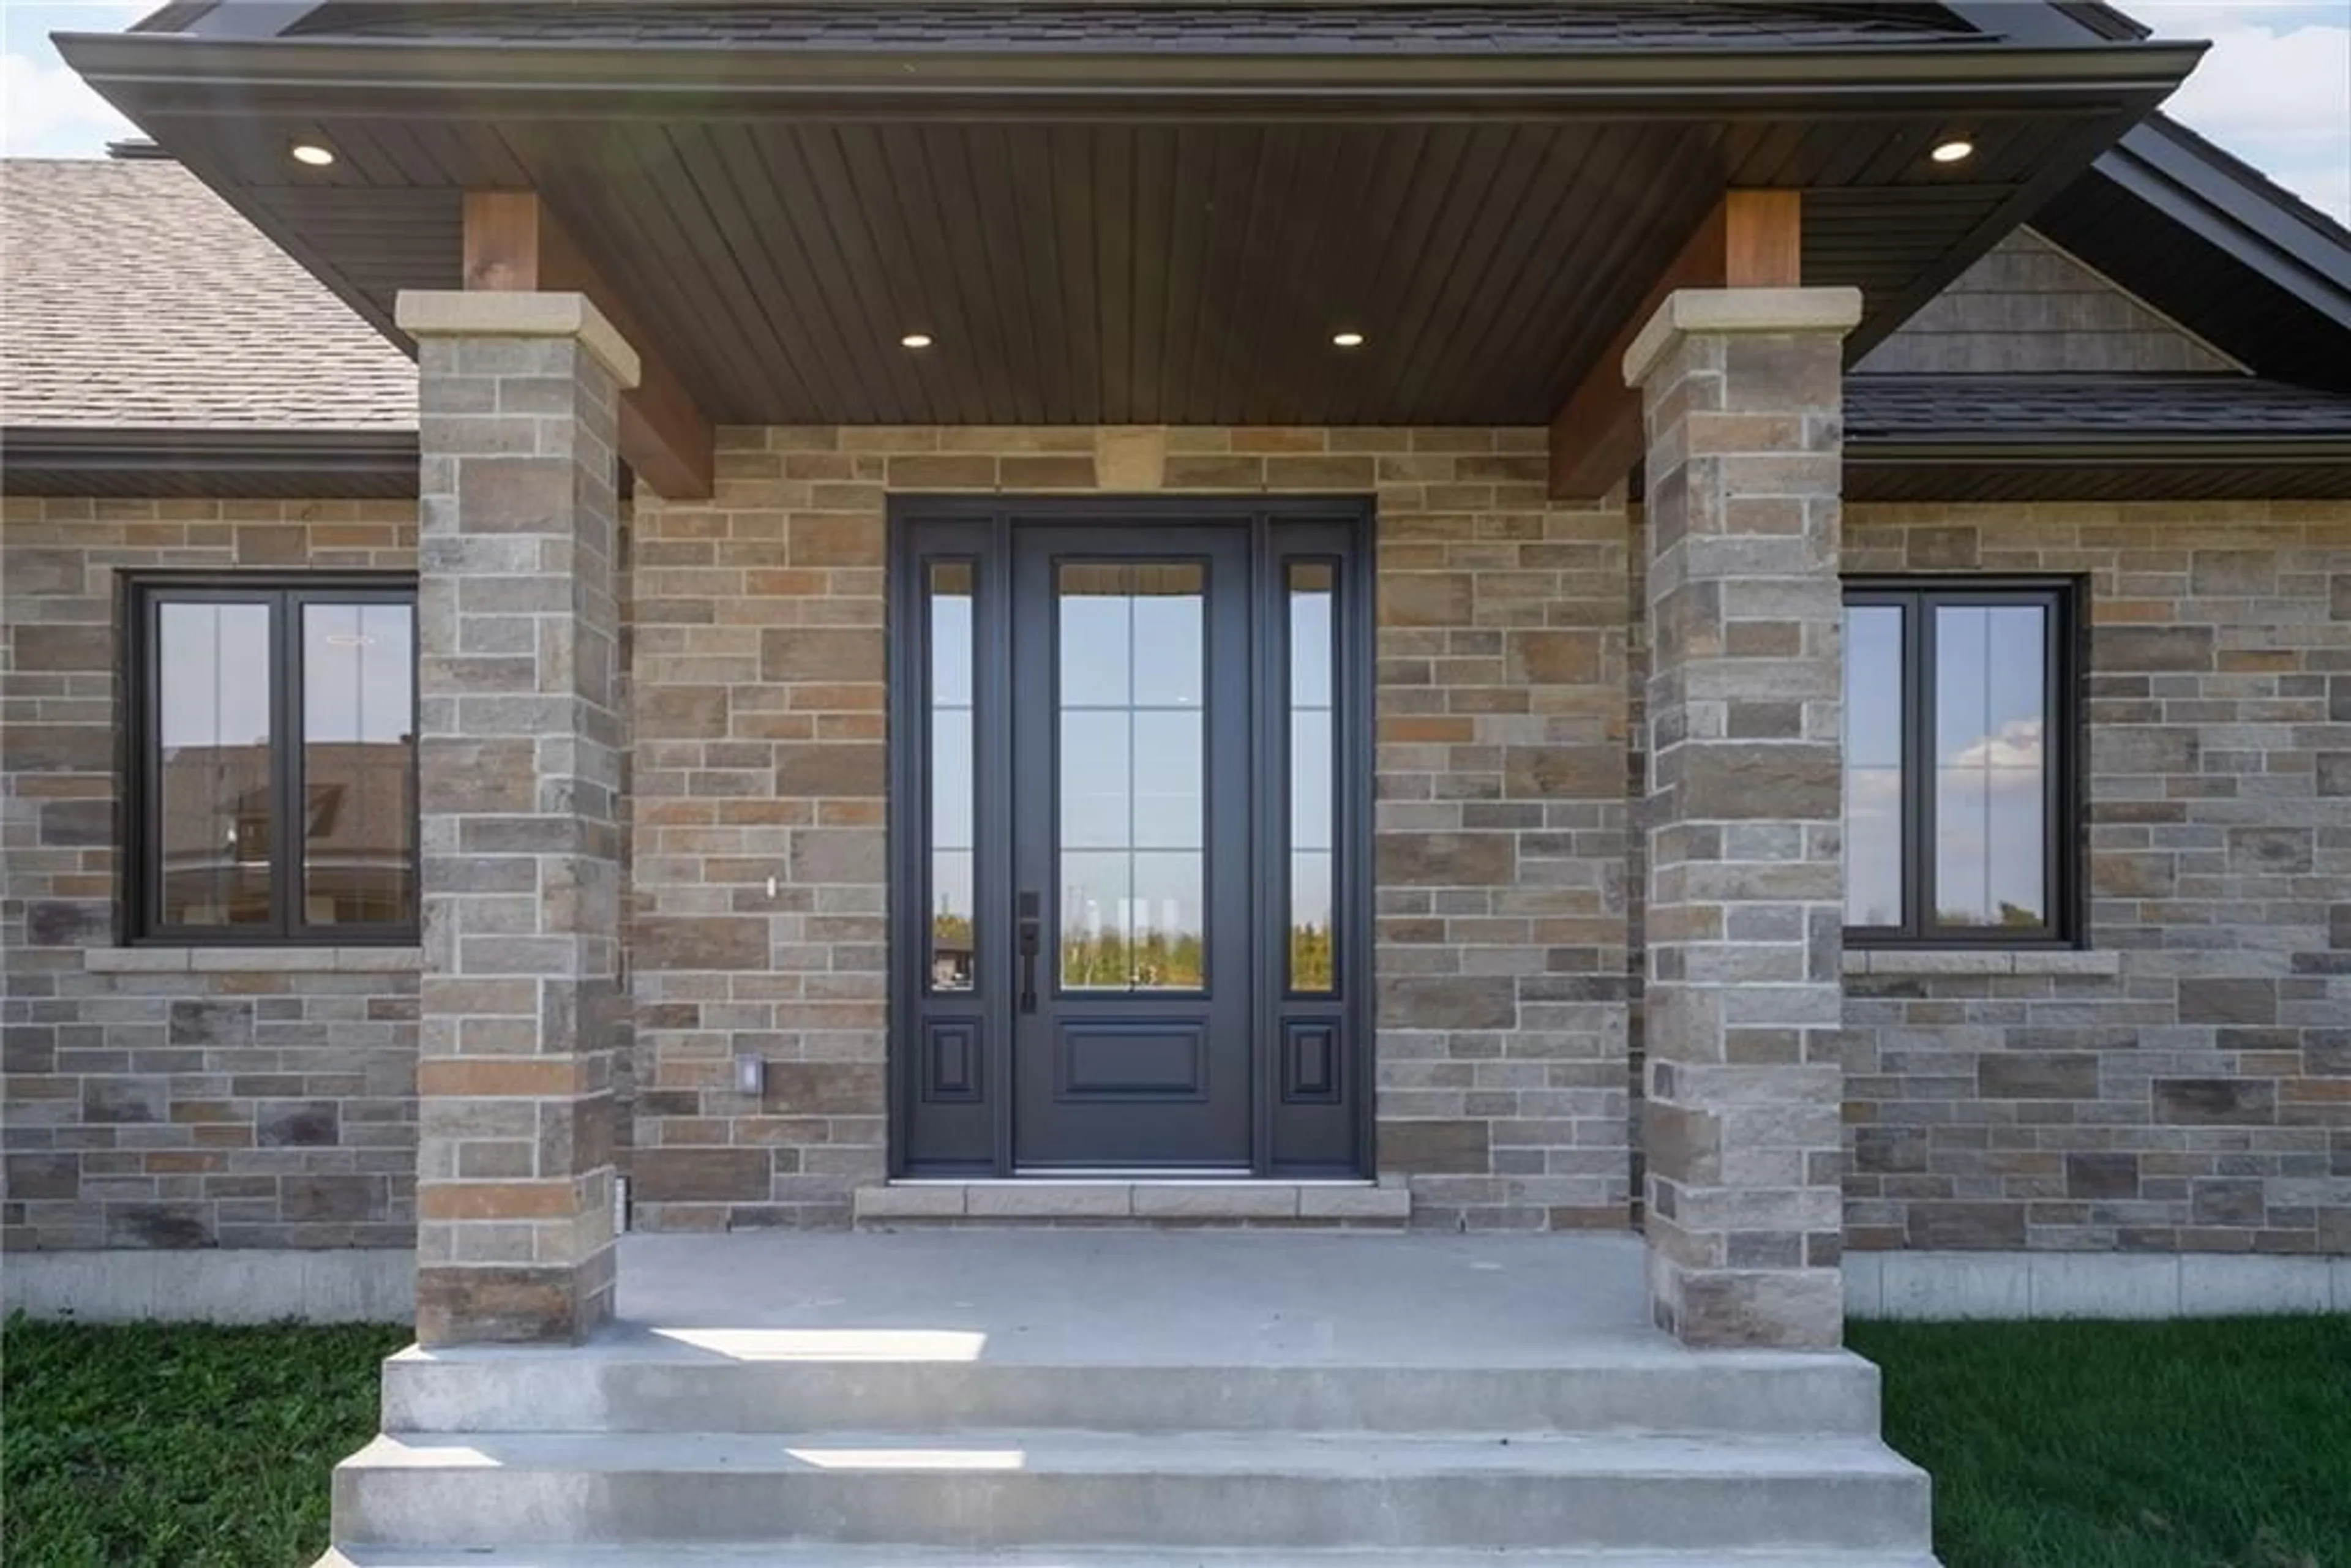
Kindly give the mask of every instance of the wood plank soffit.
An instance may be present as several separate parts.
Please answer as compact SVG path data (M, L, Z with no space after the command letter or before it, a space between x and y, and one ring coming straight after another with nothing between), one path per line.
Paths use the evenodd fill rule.
M619 424L621 455L642 482L666 499L708 499L714 489L713 424L658 348L642 317L607 280L536 192L528 191L470 191L464 202L464 287L476 291L572 291L585 296L638 353L642 373L636 387L622 394Z
M1623 357L1643 327L1671 294L1680 289L1740 287L1796 287L1801 282L1802 193L1791 190L1730 190L1703 218L1605 347L1552 421L1550 439L1550 493L1554 498L1592 501L1606 496L1640 461L1645 446L1642 393L1624 382Z

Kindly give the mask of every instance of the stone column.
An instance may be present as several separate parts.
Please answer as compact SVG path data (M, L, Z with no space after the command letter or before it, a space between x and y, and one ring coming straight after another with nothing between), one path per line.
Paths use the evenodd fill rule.
M1840 583L1841 340L1860 316L1855 290L1794 288L1675 292L1627 350L1624 373L1646 396L1647 607L1650 619L1646 1193L1649 1287L1656 1322L1691 1345L1824 1347L1841 1343L1842 683Z
M570 293L403 292L397 323L419 340L421 381L419 672L424 972L421 985L417 1334L425 1345L504 1341L580 1341L611 1313L614 1282L612 1040L619 1015L621 707L616 566L617 396L638 381L638 356L584 297Z

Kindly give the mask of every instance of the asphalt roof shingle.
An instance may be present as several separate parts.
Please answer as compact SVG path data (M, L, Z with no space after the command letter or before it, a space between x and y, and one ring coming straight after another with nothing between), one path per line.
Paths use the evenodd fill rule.
M287 36L685 47L855 50L1179 51L1204 53L1561 53L1606 49L1821 47L1982 37L1938 6L1910 4L1757 4L1750 0L1430 0L1407 5L1379 0L680 0L656 6L591 0L565 4L405 3L328 5L296 25Z
M0 162L0 424L15 427L158 427L295 431L414 429L416 414L415 364L193 176L170 161L9 160Z

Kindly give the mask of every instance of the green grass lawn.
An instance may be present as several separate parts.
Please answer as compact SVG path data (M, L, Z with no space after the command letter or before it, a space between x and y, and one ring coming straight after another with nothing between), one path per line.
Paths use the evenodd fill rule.
M329 1475L334 1464L363 1443L379 1427L378 1362L413 1337L405 1327L306 1327L70 1326L16 1321L7 1325L0 1356L0 1556L16 1568L294 1568L310 1563L328 1543Z
M1950 1568L2351 1568L2351 1316L2147 1322L1853 1324L1849 1343L1883 1367L1886 1440L1933 1474L1937 1551Z
M1948 1568L2351 1568L2351 1317L2169 1323L1855 1324L1852 1343L1885 1367L1887 1438L1935 1474L1937 1548ZM0 1465L0 1532L7 1563L33 1568L297 1568L312 1561L327 1541L328 1472L377 1427L377 1361L407 1340L405 1328L83 1327L13 1322L5 1334Z

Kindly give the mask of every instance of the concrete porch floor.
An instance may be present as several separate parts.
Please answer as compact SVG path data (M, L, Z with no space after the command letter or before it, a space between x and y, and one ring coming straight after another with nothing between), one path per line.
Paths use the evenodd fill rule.
M619 1317L586 1345L408 1349L385 1364L384 1434L337 1471L333 1564L379 1568L484 1562L512 1568L754 1561L830 1568L985 1563L996 1568L1446 1568L1474 1562L1621 1568L1929 1568L1926 1478L1878 1442L1876 1369L1847 1353L1690 1351L1646 1322L1642 1243L1634 1236L992 1229L631 1236L621 1244Z
M1232 1364L1541 1365L1599 1349L1678 1352L1678 1345L1646 1322L1641 1240L1631 1235L1469 1236L1415 1234L1045 1229L876 1233L631 1234L620 1243L618 1321L601 1340L617 1344L728 1333L747 1349L761 1330L814 1336L936 1333L963 1358L1074 1364Z

